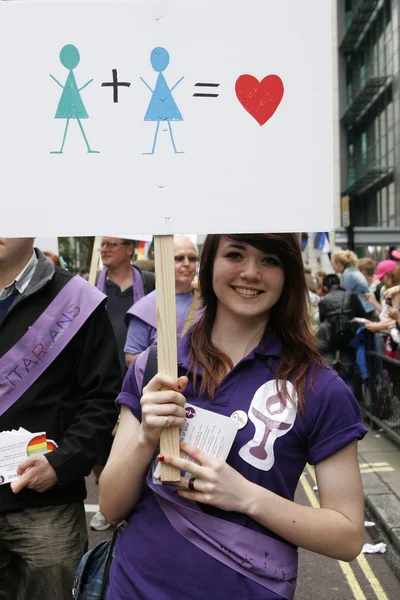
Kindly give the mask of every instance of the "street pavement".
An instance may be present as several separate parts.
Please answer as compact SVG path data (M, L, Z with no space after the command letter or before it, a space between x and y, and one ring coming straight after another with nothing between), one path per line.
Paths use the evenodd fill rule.
M299 579L295 600L400 600L400 450L380 432L370 430L366 437L359 445L359 458L364 487L366 512L366 520L373 521L376 525L365 529L365 541L374 544L381 542L387 543L387 552L383 554L361 555L349 564L331 559L303 550L299 551ZM301 478L296 494L296 502L317 507L318 501L314 469L308 465ZM93 513L97 509L98 497L98 488L92 475L87 478L88 496L86 503L86 513L88 526ZM89 532L90 547L112 535L112 528L104 532ZM190 600L190 596L185 594L185 598Z

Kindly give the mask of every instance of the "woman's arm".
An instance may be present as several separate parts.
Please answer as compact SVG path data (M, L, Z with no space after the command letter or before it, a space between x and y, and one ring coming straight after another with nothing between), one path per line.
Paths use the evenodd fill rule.
M292 543L306 549L340 560L351 561L360 553L364 538L364 504L362 484L357 455L357 445L356 441L317 465L316 472L321 508L317 509L291 502L261 488L255 490L246 512L257 521Z
M100 509L102 513L109 522L116 524L131 514L141 495L144 479L150 462L156 449L156 445L150 444L140 434L140 423L128 407L123 405L121 410L118 428L109 458L100 478L99 484L100 496Z
M119 424L109 458L100 478L99 484L100 490L100 510L108 521L115 524L129 516L135 507L141 496L144 481L148 467L159 444L161 431L167 424L176 427L182 427L185 422L185 397L180 393L186 387L188 379L181 376L177 381L165 376L156 375L144 389L141 401L142 422L140 423L127 406L122 405Z
M165 457L167 463L195 474L195 492L179 491L179 495L203 503L213 505L224 510L244 513L259 523L293 544L340 560L351 561L360 553L364 536L363 491L357 456L357 444L354 442L317 465L316 472L320 496L320 509L301 505L286 499L245 479L242 475L224 462L212 459L203 452L187 444L182 444L182 448L201 463L197 465L181 459ZM183 480L181 484L187 488L187 480Z
M365 329L366 329L372 332L377 332L381 331L390 330L391 328L396 327L396 322L392 319L385 319L387 320L376 322L369 322L365 325Z

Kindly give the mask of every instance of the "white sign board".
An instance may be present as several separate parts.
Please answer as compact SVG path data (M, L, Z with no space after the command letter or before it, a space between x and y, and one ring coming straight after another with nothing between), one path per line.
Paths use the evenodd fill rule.
M123 229L136 229L146 234L284 231L325 231L333 229L332 18L329 0L171 0L163 2L150 0L87 2L40 2L32 1L0 2L0 189L7 216L0 221L0 236L28 236L115 235Z
M36 238L34 242L34 246L44 251L52 252L53 254L58 255L59 253L58 237L49 237L47 238Z

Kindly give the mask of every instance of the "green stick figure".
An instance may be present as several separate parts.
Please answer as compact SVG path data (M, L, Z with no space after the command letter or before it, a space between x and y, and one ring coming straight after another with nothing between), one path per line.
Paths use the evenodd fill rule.
M100 152L91 149L82 125L81 119L89 119L88 114L81 98L80 92L94 80L92 79L80 88L78 88L73 71L78 65L80 61L80 55L78 49L73 45L70 44L63 47L60 53L60 63L70 71L64 87L51 73L50 76L63 90L57 109L55 119L67 119L61 147L59 151L52 151L51 154L62 154L68 130L70 119L76 119L86 144L88 153L94 153L98 154Z

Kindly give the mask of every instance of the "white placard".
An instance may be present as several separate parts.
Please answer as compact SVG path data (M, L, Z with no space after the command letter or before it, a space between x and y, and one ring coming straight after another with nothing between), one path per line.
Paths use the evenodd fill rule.
M36 247L44 251L52 252L54 254L58 256L59 254L59 249L58 238L56 237L52 237L50 238L36 238L34 242L34 247Z
M197 407L188 403L185 405L186 413L186 419L185 424L180 431L180 440L184 441L200 449L214 459L226 461L236 436L238 429L238 422L229 417L217 414L211 411ZM153 480L157 485L161 470L161 464L156 462L156 467L153 473ZM185 452L181 451L181 457L191 462L198 463L195 459Z
M152 235L140 234L131 234L123 235L119 234L122 232L119 232L118 235L116 234L112 236L108 233L108 237L116 237L124 239L139 241L152 242Z
M106 235L132 227L147 234L288 231L327 231L333 228L332 22L330 0L139 0L94 2L40 2L30 1L0 2L0 188L7 216L0 221L1 236ZM115 76L120 84L116 92L110 84Z

